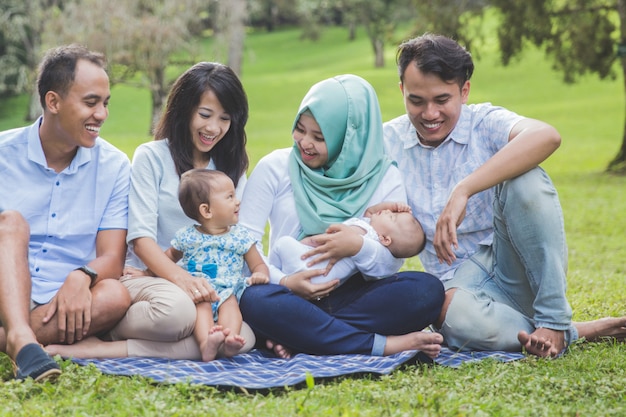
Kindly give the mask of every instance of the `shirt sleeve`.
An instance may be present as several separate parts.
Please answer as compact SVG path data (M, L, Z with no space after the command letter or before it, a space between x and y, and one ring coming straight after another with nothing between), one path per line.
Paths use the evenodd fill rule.
M280 182L279 174L274 168L270 158L264 157L257 164L247 181L243 195L240 210L240 224L247 229L255 240L259 252L268 266L270 273L270 282L278 284L285 274L269 262L263 248L263 239L268 221L278 192L278 185ZM246 265L247 274L249 272Z
M110 153L111 158L104 158L104 164L109 164L118 167L115 171L116 175L114 184L103 214L98 230L121 229L127 230L129 221L128 218L129 191L131 170L129 161L127 157L116 150ZM107 177L107 181L111 180Z
M158 163L158 159L152 153L148 147L140 145L137 149L133 158L131 177L129 200L129 226L127 240L128 243L137 238L142 237L149 237L157 241L158 215L160 185L160 181L163 175L163 165Z

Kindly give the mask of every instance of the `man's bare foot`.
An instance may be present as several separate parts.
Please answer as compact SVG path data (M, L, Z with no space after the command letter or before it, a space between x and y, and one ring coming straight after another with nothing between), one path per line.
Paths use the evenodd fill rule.
M292 357L292 353L282 345L276 343L270 340L266 340L266 346L269 350L273 351L275 355L282 359L288 359Z
M70 345L52 344L45 346L44 350L51 356L59 355L64 358L113 358L128 357L127 341L104 341L94 336L92 336Z
M238 334L234 335L232 334L228 334L225 339L220 351L221 356L230 357L234 356L239 353L242 348L245 344L245 340L242 336Z
M626 340L626 317L621 317L617 318L613 317L608 317L586 322L577 322L573 323L577 329L580 338L584 338L589 341L598 341L606 338L610 338L622 341Z
M383 354L386 356L401 352L407 350L419 350L429 357L434 359L440 354L441 348L441 343L443 343L443 338L441 334L433 332L425 332L419 331L403 335L387 336L386 343Z
M219 351L220 347L224 344L226 337L223 331L222 326L217 325L210 329L208 335L204 340L199 342L199 346L201 353L202 361L207 362L211 361L215 359Z
M549 357L553 358L561 354L566 347L564 331L560 331L544 328L538 328L531 334L521 330L518 334L518 338L523 348L529 353L541 357Z

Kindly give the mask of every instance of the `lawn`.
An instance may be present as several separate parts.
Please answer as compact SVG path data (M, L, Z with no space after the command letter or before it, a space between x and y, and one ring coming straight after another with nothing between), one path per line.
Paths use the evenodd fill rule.
M605 343L576 343L567 355L557 360L530 358L506 364L488 361L455 369L417 365L406 366L386 377L352 377L316 382L313 387L284 388L266 392L222 391L209 387L184 384L160 385L143 378L113 377L100 374L95 368L78 366L66 360L62 364L65 371L55 385L11 382L11 364L6 356L0 357L0 377L6 381L0 388L0 416L74 415L79 416L266 416L289 415L314 416L553 416L624 415L626 411L626 344ZM624 99L621 79L602 81L587 76L575 85L564 85L540 52L531 50L509 68L501 67L488 38L473 78L470 102L490 101L531 117L542 119L556 126L563 136L562 146L543 166L551 175L561 196L570 251L568 295L576 321L611 315L625 315L626 231L626 178L607 175L603 171L619 147L624 121ZM403 109L394 62L393 44L387 45L387 67L376 70L368 41L362 32L355 41L349 42L345 30L333 29L325 32L319 42L301 41L297 29L268 34L251 32L247 39L242 79L250 100L250 119L247 130L252 165L274 148L291 146L290 129L300 100L312 84L324 78L343 73L355 73L371 81L378 93L385 121L402 113ZM112 89L110 116L100 134L130 155L138 144L148 140L149 96L146 91L116 84ZM25 97L0 101L0 130L24 124ZM211 46L205 43L201 60L211 60ZM407 269L422 268L416 258L405 264ZM398 34L394 44L406 36Z

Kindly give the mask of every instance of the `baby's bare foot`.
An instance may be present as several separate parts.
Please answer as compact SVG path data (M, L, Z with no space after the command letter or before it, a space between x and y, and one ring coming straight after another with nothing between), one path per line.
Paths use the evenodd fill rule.
M224 344L225 340L225 335L223 331L222 326L213 326L209 331L208 336L204 340L199 342L199 346L201 353L202 361L206 362L211 361L215 359L219 351L220 347Z
M226 337L220 351L221 355L225 357L230 357L234 356L239 353L242 348L245 344L245 339L240 335L236 335L230 334L226 336Z

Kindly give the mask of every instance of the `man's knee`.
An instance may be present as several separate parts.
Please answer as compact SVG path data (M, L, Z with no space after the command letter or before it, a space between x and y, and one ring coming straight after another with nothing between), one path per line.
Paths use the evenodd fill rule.
M547 173L541 167L536 167L525 173L502 183L500 193L507 198L514 196L516 204L532 205L538 200L538 196L545 194L552 194L556 193L553 183Z
M128 291L122 283L115 279L105 279L98 282L92 289L94 308L95 312L94 319L103 318L105 322L113 320L116 322L124 316L131 303L131 299Z
M504 335L501 321L492 314L492 305L493 301L487 298L482 298L464 289L459 288L454 293L450 300L441 330L446 343L453 349L468 350L519 350L519 343L515 340L511 341L517 346L512 346L508 338Z

